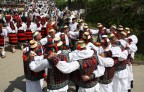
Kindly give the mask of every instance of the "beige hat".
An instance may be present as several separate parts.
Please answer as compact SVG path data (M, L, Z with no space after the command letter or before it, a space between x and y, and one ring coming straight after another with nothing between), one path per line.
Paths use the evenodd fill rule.
M122 25L119 25L118 28L119 31L123 31L124 30Z
M116 25L115 24L111 26L112 28L116 29Z
M85 38L89 39L91 38L91 37L89 32L84 32L83 37L83 39L87 39ZM88 36L88 37L87 38L87 36Z
M125 29L129 35L130 32L130 28L126 27Z
M38 43L36 41L32 40L30 40L29 45L30 43L30 48L33 49L37 47L38 45Z
M79 19L78 22L80 23L85 21L83 19Z
M63 42L61 41L60 40L57 44L58 47L63 45Z
M114 37L115 36L112 32L108 37L109 38Z
M82 28L87 29L88 29L88 26L83 25L85 26Z
M37 30L35 33L34 31L33 38L37 36L39 33Z
M103 26L101 23L97 23L97 27L100 28Z
M62 28L68 28L68 26L66 25Z
M86 23L84 23L84 26L88 26L88 24Z
M54 42L56 42L60 41L60 37L56 37L52 40L54 40Z
M124 31L122 31L121 34L125 36L127 36L127 33Z
M63 43L60 39L60 37L55 37L54 40L55 43L56 41L58 48L60 45L61 47Z
M48 31L50 32L55 32L55 30L53 28Z

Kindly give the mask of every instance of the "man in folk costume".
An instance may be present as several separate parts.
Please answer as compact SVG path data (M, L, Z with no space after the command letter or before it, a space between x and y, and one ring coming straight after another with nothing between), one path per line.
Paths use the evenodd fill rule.
M27 28L25 33L26 35L26 39L28 42L33 39L31 27L31 22L30 18L27 18Z
M43 41L40 40L42 39L42 37L41 34L37 31L33 33L33 40L35 40L38 43L38 49L37 52L36 52L38 56L43 56L44 55L45 56L45 54L44 54L44 48L42 44L43 44ZM43 88L43 82L44 82L44 79L43 78L42 79L40 79L40 84L42 89ZM41 42L40 41L41 41ZM28 49L28 48L27 48Z
M57 54L57 56L55 56L49 59L50 63L51 61L50 65L52 65L48 68L47 83L47 92L67 92L68 88L69 79L69 75L60 71L57 66L56 67L57 62L68 62L68 58L62 51L62 46L63 42L58 38L60 40L55 42L58 48L57 51L58 49ZM57 39L56 37L55 39ZM64 67L63 68L64 70Z
M138 41L137 37L135 35L131 35L130 37L130 28L126 27L125 30L126 31L121 32L121 39L124 39L126 41L128 41L126 42L130 45L129 46L133 47L133 48L132 52L133 51L130 55L130 52L127 58L127 62L128 60L127 64L128 78L128 92L131 92L131 88L133 88L133 76L132 67L132 63L134 59L134 55L137 50L136 44Z
M102 45L99 50L98 50L100 55L106 57L108 57L114 60L114 63L113 61L114 65L112 66L105 66L105 71L104 75L100 77L99 81L100 85L100 92L113 92L113 86L112 88L113 84L113 80L112 82L114 76L116 67L118 61L117 57L118 58L120 54L121 54L119 50L121 50L116 47L112 47L111 49L108 39L103 39L106 40L106 43L105 40L102 44ZM109 62L108 60L107 62Z
M83 35L85 31L86 32L88 29L88 25L85 23L83 27L83 30L80 30L79 33L79 39L83 39Z
M2 58L5 58L6 57L5 52L5 37L7 37L7 30L3 28L2 22L0 25L0 46L1 54Z
M117 65L116 70L113 81L114 85L113 86L113 91L116 92L126 92L128 91L127 87L128 85L127 81L128 75L128 73L126 69L127 60L128 54L129 54L131 49L128 48L132 48L128 46L126 41L122 40L118 40L114 34L111 34L110 39L110 40L112 47L116 46L120 47L121 51L121 53L119 57L118 58L119 63L118 61Z
M24 50L23 55L24 68L24 72L26 80L26 92L42 92L42 89L40 83L40 79L45 78L43 77L47 77L46 76L44 69L47 67L48 67L49 64L47 59L46 58L45 60L43 55L41 56L37 55L38 49L39 51L38 44L36 41L32 40L28 43L30 44L29 46L29 50L27 51Z
M69 31L69 29L67 25L66 24L63 28L62 33L60 35L61 40L63 43L63 50L68 50L72 47L71 44L72 46L71 41Z
M41 19L41 23L42 27L41 30L41 34L43 38L46 37L46 25L47 27L46 17L42 17Z
M24 46L23 45L26 41L26 36L25 32L27 28L26 24L23 23L21 19L17 19L17 28L18 30L17 35L18 41L20 44L21 49L23 49Z
M81 19L78 21L80 26L80 30L83 30L84 25L84 21L85 20Z
M117 38L119 39L121 38L118 38L122 36L120 35L123 30L124 32L124 29L122 25L118 25L117 32Z
M9 42L11 45L12 52L15 53L16 51L15 47L16 47L18 43L17 34L17 28L15 24L14 26L14 24L11 20L10 22L10 26L7 26L8 35L9 39Z
M89 32L84 32L83 37L83 39L87 45L90 41L91 43L91 37Z
M105 27L100 23L97 23L97 27L99 31L98 34L98 42L101 42L102 40L102 35L107 35L109 33Z
M44 45L44 49L46 54L49 54L54 51L53 44L54 41L52 40L56 37L55 36L56 31L54 29L50 29L49 32L49 34L39 42L43 43L41 44Z
M118 34L116 28L117 30L116 25L112 25L110 28L110 32L113 33L117 38L118 36Z

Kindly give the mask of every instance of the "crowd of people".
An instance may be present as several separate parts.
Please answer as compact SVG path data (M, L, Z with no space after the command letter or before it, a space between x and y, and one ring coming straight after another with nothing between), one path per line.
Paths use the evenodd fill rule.
M121 25L113 25L109 28L107 28L101 23L97 23L97 27L95 29L91 29L81 16L80 11L71 11L67 9L61 10L57 8L53 0L51 0L38 3L33 3L33 2L25 7L25 11L21 13L18 12L16 8L13 12L1 10L0 13L0 42L1 54L2 58L6 58L5 51L5 38L8 37L12 52L15 53L16 51L15 47L20 46L23 52L24 75L26 79L26 92L43 92L43 84L45 80L47 84L47 92L67 92L69 88L69 82L71 81L75 84L76 92L130 92L133 87L133 79L132 64L134 59L134 55L137 50L137 46L136 45L138 41L137 37L132 33L130 27L124 27Z

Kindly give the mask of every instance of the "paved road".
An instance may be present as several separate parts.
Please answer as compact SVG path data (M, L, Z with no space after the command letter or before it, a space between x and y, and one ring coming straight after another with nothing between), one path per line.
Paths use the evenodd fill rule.
M6 52L7 57L3 59L1 57L0 60L0 92L25 92L25 80L23 74L23 66L22 57L21 59L22 55L22 52L19 50L17 50L17 52L13 54L13 52L12 54L8 48L7 47ZM134 87L133 92L144 92L144 65L140 65L138 66L134 66L133 71L134 69ZM74 90L73 86L71 87L69 92L74 92Z

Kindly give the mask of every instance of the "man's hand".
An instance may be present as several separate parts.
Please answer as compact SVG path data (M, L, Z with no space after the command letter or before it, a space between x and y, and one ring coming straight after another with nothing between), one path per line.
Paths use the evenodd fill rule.
M86 75L83 75L82 77L83 81L87 81L90 80L90 77Z
M52 57L57 56L57 53L53 52L48 56L48 59L51 59Z

